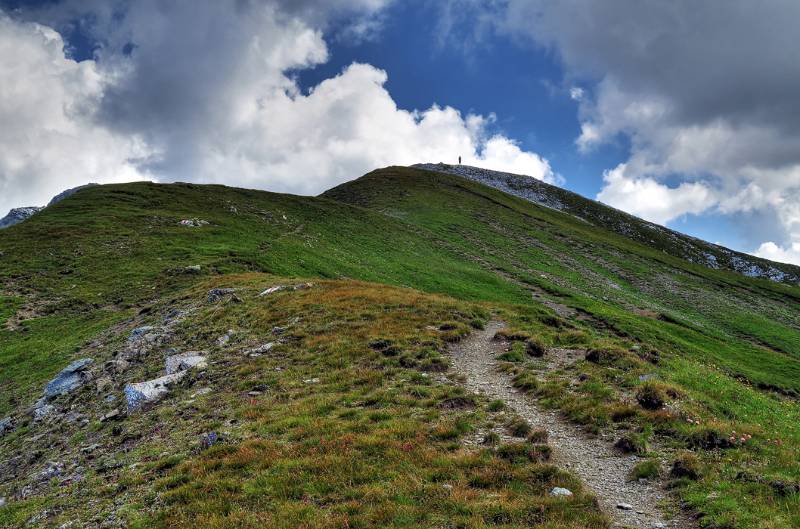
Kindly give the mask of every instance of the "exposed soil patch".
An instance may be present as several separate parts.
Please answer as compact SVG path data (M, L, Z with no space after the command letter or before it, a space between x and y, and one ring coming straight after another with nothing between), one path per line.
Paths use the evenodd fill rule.
M541 409L532 398L516 390L512 385L511 378L497 369L498 362L496 355L505 351L506 344L492 339L504 325L499 322L492 322L482 331L476 332L464 340L450 347L454 370L465 378L465 384L470 390L484 394L492 399L501 399L534 428L546 430L552 450L552 461L557 465L568 468L582 478L598 497L602 507L612 519L615 527L634 527L644 529L664 527L688 529L696 526L685 514L678 512L671 518L664 513L662 506L672 505L667 493L659 481L629 482L632 467L642 459L632 454L623 455L613 448L613 439L590 437L577 426L570 423L555 412ZM571 363L580 350L559 349L549 351L548 367L555 368Z

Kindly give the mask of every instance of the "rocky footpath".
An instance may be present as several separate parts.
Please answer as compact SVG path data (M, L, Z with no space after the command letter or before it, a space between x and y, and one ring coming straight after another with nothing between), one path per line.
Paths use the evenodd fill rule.
M614 446L612 441L587 435L577 426L570 423L556 412L540 408L533 399L514 388L511 378L498 370L498 355L504 351L506 343L492 338L504 325L499 322L491 322L485 329L452 346L453 369L464 378L467 389L494 399L500 399L533 427L544 431L552 450L553 462L577 474L597 496L603 508L615 522L615 527L634 527L642 529L689 529L696 526L689 518L679 513L668 518L661 509L668 502L668 493L659 481L630 481L631 470L640 458L632 454L622 454ZM560 365L573 357L572 350L560 350L553 365ZM553 489L550 493L555 496L571 496L572 492L566 489Z

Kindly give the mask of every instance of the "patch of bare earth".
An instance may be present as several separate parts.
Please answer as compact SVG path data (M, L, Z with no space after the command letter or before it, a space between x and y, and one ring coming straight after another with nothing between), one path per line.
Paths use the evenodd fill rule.
M504 352L505 344L493 340L494 334L504 326L501 322L491 322L485 330L476 332L464 340L451 346L450 352L453 358L453 370L464 378L467 389L494 399L501 399L515 412L529 422L532 427L546 429L553 452L553 463L577 474L595 494L604 510L612 519L615 527L628 527L644 529L666 528L687 529L697 526L688 516L676 509L661 481L630 481L629 477L632 469L641 459L633 455L623 455L614 449L612 439L590 436L555 412L539 407L534 398L514 389L510 376L498 370L497 354ZM574 360L576 350L558 350L547 367L558 368Z

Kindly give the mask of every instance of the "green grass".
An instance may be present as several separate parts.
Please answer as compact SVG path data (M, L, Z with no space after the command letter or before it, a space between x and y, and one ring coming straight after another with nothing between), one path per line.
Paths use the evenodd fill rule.
M313 198L211 186L139 183L87 188L20 225L0 232L0 415L18 414L37 399L45 382L75 357L112 358L130 327L151 317L148 309L198 302L210 286L288 284L300 279L338 281L326 296L288 292L221 308L205 307L185 325L182 347L208 348L228 328L256 335L300 315L296 339L253 366L240 365L241 355L219 373L222 395L217 402L198 397L195 411L172 425L177 410L169 405L129 421L144 432L166 427L171 432L110 458L143 465L130 470L93 471L74 501L107 507L120 489L128 495L124 515L143 526L184 526L196 517L209 526L434 526L449 518L466 527L525 525L532 511L545 513L538 524L556 527L560 516L575 527L603 526L583 495L570 505L542 497L541 462L510 462L501 484L491 469L500 464L490 446L468 455L459 450L466 436L491 437L489 418L502 412L496 403L485 416L480 406L459 418L435 407L455 389L431 383L431 376L447 368L441 348L497 316L509 323L507 337L519 339L503 359L517 386L593 432L653 433L653 439L683 451L700 432L748 432L753 440L721 451L692 448L706 470L698 481L676 483L675 493L700 514L704 523L735 528L800 526L800 499L779 494L770 482L800 482L800 348L800 288L694 265L671 254L672 243L644 227L632 238L456 177L405 168L387 168ZM525 349L524 339L545 346L604 351L598 363L583 361L543 376ZM0 510L0 525L18 526L44 505L79 505L52 493L44 503L41 495ZM646 410L635 404L641 376L656 376L661 387L675 389L664 410ZM231 418L237 426L229 444L203 452L195 451L199 429L226 429ZM0 441L0 460L17 449L40 428L30 423ZM90 426L75 438L78 444L111 434L92 414ZM588 219L617 218L599 205L574 204ZM259 382L282 391L268 391L251 403L245 386ZM198 217L211 223L198 229L178 226L178 220ZM410 437L426 439L408 454L396 448ZM150 376L156 368L141 364L127 376ZM381 338L393 345L379 352L368 346ZM320 386L297 385L302 378L320 377ZM13 493L10 482L0 482L0 496ZM439 475L455 488L441 489ZM742 480L744 470L760 479ZM372 499L353 505L356 496ZM200 264L200 274L185 270ZM355 435L352 446L340 442Z

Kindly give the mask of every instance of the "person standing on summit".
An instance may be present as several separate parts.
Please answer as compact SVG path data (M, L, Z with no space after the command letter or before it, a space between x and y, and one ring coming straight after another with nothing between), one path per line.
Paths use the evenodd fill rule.
M459 156L458 159L458 164L461 165L461 156Z

